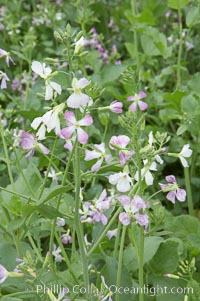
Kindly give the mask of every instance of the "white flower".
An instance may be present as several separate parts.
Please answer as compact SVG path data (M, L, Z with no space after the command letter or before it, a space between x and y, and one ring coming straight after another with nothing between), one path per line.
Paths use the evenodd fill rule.
M54 90L60 95L62 91L61 85L55 82L50 80L51 75L52 71L50 67L46 67L46 65L45 63L41 63L37 61L33 61L31 66L32 70L42 78L45 80L45 85L46 89L45 94L45 100L50 100L53 96L53 92Z
M144 166L144 168L142 168L141 173L142 181L145 177L145 181L148 186L152 185L154 180L154 179L150 171L156 171L157 169L157 167L156 162L153 162L149 167L148 164L148 160L143 160ZM139 175L138 170L135 175L134 179L137 181L139 180Z
M190 146L191 145L187 144L185 145L184 145L181 151L178 155L180 159L183 166L183 167L187 168L185 167L189 167L187 160L184 158L187 158L191 157L192 153L192 149L191 151Z
M91 83L86 78L82 78L78 80L77 78L73 78L72 83L72 88L67 89L75 91L68 97L67 102L68 107L73 108L83 108L88 105L89 106L91 106L93 103L92 99L87 95L83 93L82 94L82 89L89 85Z
M124 172L120 172L109 176L109 183L114 184L112 185L117 185L117 190L121 192L125 192L129 191L132 183L132 180L128 174L129 173Z
M46 138L46 130L49 134L50 131L54 130L56 135L60 135L60 124L59 113L63 111L65 105L63 104L59 104L61 105L56 106L51 110L46 112L42 117L36 117L31 124L31 126L34 130L38 129L38 132L37 131L36 136L40 139L38 140L42 140ZM40 126L39 130L38 128Z
M74 54L77 54L81 48L85 45L85 38L82 36L77 42L76 40L75 47Z

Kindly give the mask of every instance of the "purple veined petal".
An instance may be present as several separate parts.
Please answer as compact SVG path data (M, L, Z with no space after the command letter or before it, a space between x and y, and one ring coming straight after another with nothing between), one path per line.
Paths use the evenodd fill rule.
M102 213L101 216L101 221L103 225L106 225L108 221L108 220L105 214Z
M184 202L186 199L186 191L183 189L178 188L176 192L176 198L179 200L177 201Z
M176 179L174 175L168 175L170 176L166 176L165 178L167 182L172 183L176 183Z
M121 192L125 192L129 191L131 187L129 179L125 178L122 178L118 181L117 186L117 190Z
M142 99L146 97L147 96L145 92L141 91L139 93L138 91L138 95L137 93L139 99Z
M88 161L99 158L100 156L101 158L101 154L98 152L94 150L90 151L91 150L85 150L85 156L84 160L87 161Z
M185 144L187 145L184 145L180 153L183 157L191 157L192 153L192 151L189 147L191 146L189 144Z
M81 103L81 99L80 95L76 93L72 93L67 99L67 106L70 108L80 108L82 104Z
M62 91L61 85L53 81L49 81L50 86L60 95Z
M169 186L167 185L169 184L158 183L158 185L159 185L161 189L163 189Z
M112 156L113 155L109 154L105 156L105 161L107 165L110 165L111 164Z
M107 193L106 189L103 189L103 190L98 200L98 202L100 202L104 201L107 196Z
M128 158L122 150L119 154L120 165L122 166L126 164L126 161Z
M73 125L77 122L75 117L74 112L70 111L66 111L64 114L64 119L67 120L67 125L69 126Z
M120 178L121 178L122 174L120 171L119 173L115 173L115 174L109 176L109 183L113 185L116 185Z
M127 100L130 101L135 101L135 96L128 96Z
M130 224L131 220L129 216L124 212L122 212L121 214L120 212L119 219L119 220L122 224L126 226Z
M45 100L51 100L53 97L53 89L50 84L46 81L45 83L46 87L45 94Z
M79 127L77 130L78 141L82 144L86 144L87 143L88 139L89 138L87 133L82 129Z
M130 138L128 136L124 135L119 135L118 138L118 143L121 147L125 148L130 142Z
M26 138L30 140L32 140L33 143L35 140L34 136L33 135L28 133L29 132L21 131L21 135L20 133L21 137Z
M92 173L93 172L95 172L99 171L100 168L103 162L103 158L102 158L96 162L91 168Z
M129 196L125 195L119 195L117 198L122 205L125 206L130 206L131 200Z
M79 125L82 126L89 126L93 124L93 119L90 115L86 115L84 118L79 121Z
M132 112L136 112L136 110L137 104L135 102L133 103L129 106L129 108Z
M36 150L32 149L26 154L25 158L29 158L33 156L35 151Z
M166 198L174 204L175 204L175 202L176 192L174 191L170 191L170 193L169 191L166 197Z
M87 86L92 82L90 81L85 78L82 78L78 80L76 84L76 88L81 89L85 88Z
M187 168L185 167L189 167L187 160L183 157L179 156L181 157L179 157L181 162L183 166L183 167Z
M100 222L101 220L101 213L99 211L95 211L92 217L95 222Z
M134 205L137 206L138 209L141 210L139 209L144 209L146 207L146 203L145 202L139 195L135 195L133 199L134 201Z
M64 127L61 131L61 134L65 139L69 139L75 130L75 127L74 126L70 126L65 128Z
M71 141L69 140L65 142L67 143L64 144L64 148L68 149L71 153L72 152L73 146Z
M41 143L37 143L37 145L41 151L41 152L45 154L49 154L50 150Z
M143 111L147 109L148 105L148 104L140 100L138 101L138 105L141 111Z
M45 78L44 70L43 65L43 64L37 61L33 61L31 67L32 71L39 75L40 77Z
M103 153L105 153L105 143L103 142L100 144L94 144L94 147L98 150Z
M111 145L114 144L119 145L118 141L118 137L116 136L112 136L110 140L109 145L110 149L114 150L115 148Z
M116 101L113 101L110 105L110 110L114 113L118 114L122 113L123 109L122 111L123 105L123 103L121 102L119 102L115 100Z

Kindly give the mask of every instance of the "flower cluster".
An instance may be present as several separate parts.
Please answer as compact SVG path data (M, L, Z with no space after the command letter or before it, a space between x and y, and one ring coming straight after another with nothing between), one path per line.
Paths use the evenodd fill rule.
M145 209L150 207L149 203L144 201L139 195L135 195L132 199L129 196L125 195L121 195L117 197L123 207L124 211L125 212L120 213L119 218L120 222L124 225L126 226L130 224L132 219L134 221L141 226L145 228L145 230L146 230L149 224L149 219Z

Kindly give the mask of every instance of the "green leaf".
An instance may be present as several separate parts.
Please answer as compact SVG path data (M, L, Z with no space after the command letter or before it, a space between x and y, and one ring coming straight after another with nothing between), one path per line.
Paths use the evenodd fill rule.
M191 28L192 27L197 24L200 23L200 8L198 7L192 7L188 9L186 16L186 22L187 26Z
M9 231L13 231L19 228L23 225L25 221L25 217L20 217L22 218L15 219L9 222L7 229Z
M179 246L178 242L174 241L167 240L167 241L161 243L156 253L149 263L150 267L154 272L154 273L159 274L172 273L176 270L178 263L179 259L178 252L178 246Z
M182 97L181 106L183 113L188 113L193 115L194 113L197 109L198 103L196 99L191 95L190 95Z
M177 133L178 137L180 135L182 135L186 130L187 132L188 126L184 124L182 125L178 128Z
M168 6L173 9L179 9L185 7L189 2L189 0L168 0Z
M52 191L45 197L38 201L37 205L40 205L45 203L57 196L72 189L72 186L70 185L66 185L68 186L62 186L57 188Z

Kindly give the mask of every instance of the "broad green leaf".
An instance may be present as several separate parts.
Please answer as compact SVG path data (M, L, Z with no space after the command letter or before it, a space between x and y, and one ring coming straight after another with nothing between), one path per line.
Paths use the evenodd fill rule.
M186 19L186 23L188 27L192 27L197 24L200 23L200 8L198 7L192 7L187 10Z
M57 196L72 189L72 186L70 185L66 185L68 186L62 186L57 188L52 191L45 197L38 201L37 205L40 205L45 203Z
M178 128L177 133L178 137L180 135L182 135L186 130L187 132L188 126L184 124L182 125Z
M179 9L185 7L189 2L189 0L168 0L168 6L173 9Z
M185 113L194 114L196 112L198 104L197 100L191 95L187 95L189 96L184 96L182 99L181 103L181 107L184 114Z
M178 246L179 246L178 242L167 240L169 241L162 242L154 256L149 263L150 267L154 272L154 273L159 274L172 273L176 270L178 263L179 259L178 250Z

